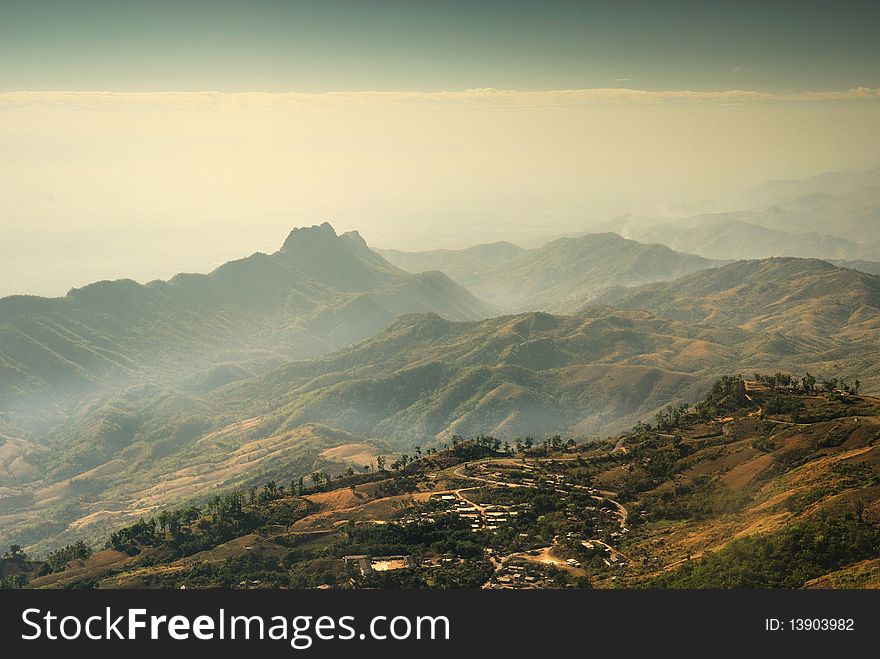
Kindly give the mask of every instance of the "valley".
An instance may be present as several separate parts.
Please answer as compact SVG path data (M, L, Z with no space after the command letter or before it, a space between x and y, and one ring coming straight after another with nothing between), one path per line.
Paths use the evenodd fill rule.
M333 478L275 483L214 499L203 507L171 511L113 533L103 550L53 570L21 560L31 587L336 587L540 588L685 587L734 588L880 586L876 560L880 506L880 399L800 383L784 384L725 377L696 406L673 408L610 440L581 446L558 438L520 438L512 445L488 436L453 439L448 448L423 452L390 465L381 461Z

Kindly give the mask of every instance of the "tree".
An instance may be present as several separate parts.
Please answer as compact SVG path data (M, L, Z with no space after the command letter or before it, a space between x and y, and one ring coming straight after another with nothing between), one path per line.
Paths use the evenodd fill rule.
M157 519L158 524L160 529L163 533L168 529L172 514L169 510L163 510L158 514Z
M808 393L812 393L815 387L816 382L816 378L808 372L806 372L801 381L804 392Z
M79 559L86 559L92 555L92 550L83 541L79 541L74 544L68 545L62 548L49 553L46 559L49 569L56 572L64 569L68 562Z
M278 490L276 482L273 480L265 484L262 491L260 493L260 497L259 497L262 502L267 502L277 498Z
M785 388L790 388L790 387L794 381L791 375L783 373L777 372L774 377L778 386Z
M383 455L378 455L376 459L377 470L380 471L385 471L386 459Z

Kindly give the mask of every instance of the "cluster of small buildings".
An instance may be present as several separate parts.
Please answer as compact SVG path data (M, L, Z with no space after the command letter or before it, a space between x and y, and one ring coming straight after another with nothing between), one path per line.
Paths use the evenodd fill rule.
M547 586L548 582L539 567L519 564L506 563L496 572L493 581L486 587L496 589L513 589L542 588Z
M426 521L433 521L433 516L438 512L454 514L466 521L469 525L472 531L488 530L493 531L510 521L514 517L520 514L521 509L528 508L527 504L508 505L483 503L475 504L461 497L451 494L434 495L430 500L433 505L433 511L422 511L419 516Z

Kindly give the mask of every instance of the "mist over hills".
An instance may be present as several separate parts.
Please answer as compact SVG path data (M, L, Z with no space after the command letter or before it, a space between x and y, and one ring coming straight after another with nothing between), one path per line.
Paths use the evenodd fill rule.
M829 215L822 213L822 219L815 222L815 230L804 230L814 222L804 222L804 213L774 207L763 211L740 211L700 215L681 219L666 220L657 218L622 217L601 225L631 239L646 242L658 242L677 250L689 252L713 259L759 259L777 256L853 260L880 260L880 247L875 243L861 243L837 234L830 234L832 229L827 220ZM870 232L865 231L865 239L875 240ZM878 219L872 218L869 224L876 226Z
M203 499L209 494L308 474L317 469L337 474L351 464L449 444L453 435L544 436L557 434L583 441L614 433L653 416L668 405L700 398L719 374L781 371L860 381L864 392L880 391L880 283L870 242L779 229L821 208L839 210L857 226L871 226L871 189L839 186L810 196L786 183L787 206L657 224L629 218L653 242L647 244L609 232L558 239L531 250L504 241L465 249L422 252L372 251L355 231L338 235L329 224L293 230L279 250L230 262L208 274L186 274L142 285L129 280L95 283L54 299L20 296L0 299L0 542L44 548L96 536L164 507ZM734 254L776 248L837 255L836 265L816 258L790 257L729 261ZM675 250L678 245L719 255L717 260Z
M227 364L211 383L201 378L173 387L140 384L123 390L106 402L84 408L45 438L51 449L8 438L3 451L0 509L6 535L34 543L67 541L132 520L147 510L268 479L342 468L335 455L376 456L444 445L454 435L471 436L487 433L500 437L556 434L582 439L609 434L652 416L669 404L699 397L718 373L780 370L861 380L865 390L876 390L880 380L877 339L879 278L814 260L788 258L734 263L667 282L609 291L600 298L624 309L593 305L570 317L533 312L478 321L452 321L433 314L407 315L368 339L320 358L290 362L258 375L242 374Z
M477 246L463 250L442 250L422 252L379 251L392 263L413 272L429 269L441 270L483 299L489 300L513 312L537 310L565 313L582 306L610 285L632 286L654 281L671 279L716 265L712 260L678 252L660 244L643 244L612 233L604 233L557 239L537 249L523 249L509 243L497 243Z
M0 412L26 402L50 407L60 400L124 382L147 380L169 381L232 361L257 372L281 360L315 356L374 334L403 313L431 311L459 321L491 316L492 308L437 271L412 275L397 268L372 251L355 231L339 236L326 224L292 231L280 250L272 255L259 253L224 265L209 274L180 274L168 281L156 281L143 285L127 280L101 282L71 291L64 298L11 297L0 300Z
M855 265L865 261L880 262L880 167L872 169L830 172L811 178L767 183L740 196L733 205L734 210L670 218L626 215L594 224L590 231L613 231L627 238L644 242L657 242L675 249L714 259L759 259L784 256L850 261Z
M49 546L91 536L142 516L157 507L198 499L208 493L324 470L345 468L334 455L389 455L449 443L453 434L495 433L500 436L557 433L583 438L618 429L653 414L671 401L685 400L706 389L716 369L743 363L742 354L760 349L765 338L745 331L693 326L661 320L644 313L597 309L574 319L534 313L473 322L452 322L435 315L408 315L375 337L320 359L291 363L270 372L223 385L207 393L155 385L130 386L104 402L83 408L46 436L42 446L9 437L0 460L0 543L17 540L29 545Z
M746 195L752 204L763 206L790 203L794 200L815 197L826 199L835 198L850 198L855 199L864 198L866 192L875 195L880 188L880 165L872 168L860 169L850 169L826 172L812 177L797 179L769 181L749 191Z
M289 365L257 378L228 386L216 394L231 408L263 391L264 400L272 401L271 415L285 428L319 420L364 436L382 438L403 449L416 440L427 446L455 434L495 433L504 437L552 431L594 435L634 414L645 414L670 397L676 398L700 381L689 373L700 372L702 361L695 353L717 351L720 360L733 354L711 339L712 329L703 334L639 313L616 314L608 309L591 316L564 317L532 313L467 323L450 322L433 315L408 316L375 337L325 358Z
M407 316L384 332L353 347L313 361L294 364L220 390L229 408L265 393L283 427L321 420L365 436L383 437L404 445L416 436L424 443L450 434L489 433L505 436L538 432L607 433L621 420L632 421L666 398L674 398L712 373L783 368L793 371L812 369L818 374L860 378L865 389L876 390L880 384L880 278L815 259L778 258L759 261L743 261L694 273L672 281L611 289L597 299L599 303L568 317L533 312L471 323L453 323L434 316Z

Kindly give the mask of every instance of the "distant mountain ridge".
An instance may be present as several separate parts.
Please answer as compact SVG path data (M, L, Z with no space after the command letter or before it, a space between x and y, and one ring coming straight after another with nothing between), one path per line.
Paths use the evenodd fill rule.
M823 215L821 221L804 218L806 214L779 208L771 208L761 211L742 211L708 214L679 219L645 218L625 216L600 225L631 239L646 242L656 242L677 250L688 252L712 259L758 259L787 256L792 257L855 260L880 260L880 245L863 243L838 235L830 235L829 215ZM810 227L808 231L797 231L797 227Z
M488 300L512 312L533 311L569 312L582 306L612 284L632 286L659 280L667 280L717 265L715 261L690 254L681 253L660 244L643 244L612 233L595 233L573 238L560 238L536 249L524 249L504 242L477 246L462 250L440 250L425 252L380 251L389 261L412 272L438 268L482 298Z
M600 302L623 308L645 309L667 318L691 322L707 322L764 331L784 331L816 336L845 336L853 340L870 339L876 341L880 327L880 277L850 269L838 267L818 259L775 258L765 260L739 261L715 270L698 273L670 282L651 284L631 289L616 288L599 297Z
M266 364L318 355L372 335L406 312L435 312L451 319L468 320L490 316L493 309L439 272L411 274L398 269L370 249L356 231L338 236L328 223L291 232L280 251L270 255L261 253L222 265L209 274L179 274L170 280L139 284L130 280L106 281L71 290L64 298L11 297L0 299L0 413L16 399L51 406L57 397L91 391L121 380L176 378L229 361L263 370Z
M769 181L749 191L749 196L754 203L765 205L782 203L808 195L821 195L829 197L848 197L857 196L865 190L880 188L880 166L863 169L850 169L826 172L812 177L796 179Z
M769 182L743 194L730 203L735 210L697 214L684 217L645 217L625 215L592 225L590 231L614 231L628 238L642 242L657 242L678 250L716 259L759 259L783 256L852 261L880 261L880 167L868 169L829 172L809 178Z

